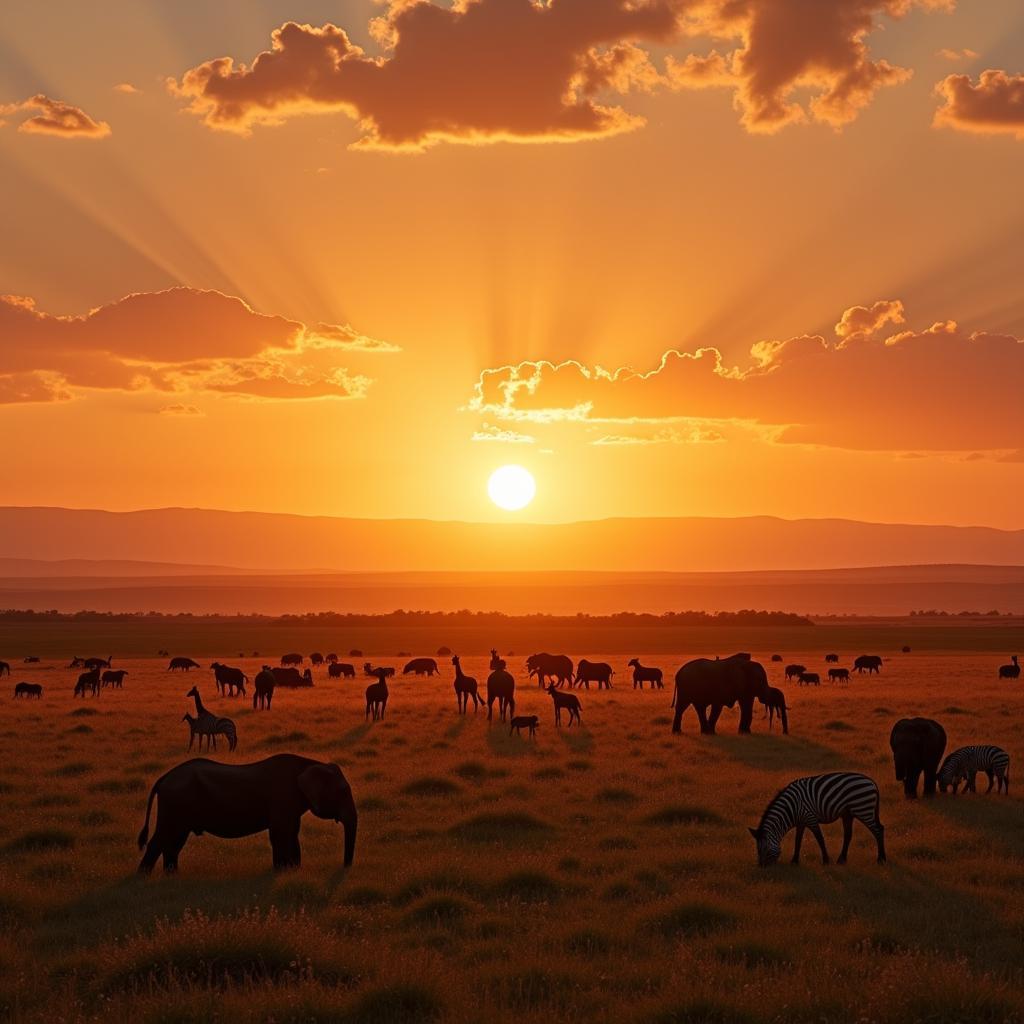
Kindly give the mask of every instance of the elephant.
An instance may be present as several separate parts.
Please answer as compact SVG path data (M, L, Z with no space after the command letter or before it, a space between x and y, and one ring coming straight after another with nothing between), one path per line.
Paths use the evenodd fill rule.
M739 733L750 733L754 700L769 700L769 686L765 668L746 653L738 653L722 660L696 659L685 664L676 672L673 702L675 709L672 733L680 733L683 713L692 704L698 716L701 734L714 735L716 724L724 706L732 707L738 702L740 707Z
M275 676L276 685L284 687L308 687L313 685L311 670L307 668L301 673L294 667L285 668L273 667L269 671Z
M566 683L572 684L574 668L572 660L566 655L553 655L546 653L540 653L529 655L526 662L529 675L537 675L539 686L543 687L548 676L557 681L557 685L561 686Z
M919 777L923 772L924 778L923 792L925 797L933 797L936 793L937 774L947 741L945 730L939 723L931 719L917 717L910 719L901 719L895 723L890 736L890 744L894 757L896 781L903 781L906 799L917 798L917 786Z
M357 811L350 785L338 765L291 754L278 754L257 762L240 765L223 764L204 758L191 759L174 767L155 782L149 795L145 822L138 836L138 848L146 850L137 871L148 875L162 855L165 873L177 871L179 854L190 834L208 833L223 838L238 838L269 830L274 870L300 866L299 830L302 816L309 810L317 817L338 822L344 826L344 866L352 865L357 834ZM151 840L148 832L153 802L159 796L157 821Z
M432 676L439 672L438 666L435 659L427 657L422 657L413 659L406 664L402 673L404 675L411 674Z

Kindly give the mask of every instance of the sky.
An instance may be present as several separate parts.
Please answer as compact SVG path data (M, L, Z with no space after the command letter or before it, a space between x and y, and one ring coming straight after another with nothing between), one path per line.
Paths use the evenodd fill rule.
M104 0L5 0L0 19L0 463L5 504L125 509L182 506L365 517L561 521L619 516L783 516L1024 527L1024 198L1024 8L1018 0L355 0ZM520 513L498 510L486 496L489 472L507 462L524 465L537 477L537 499Z

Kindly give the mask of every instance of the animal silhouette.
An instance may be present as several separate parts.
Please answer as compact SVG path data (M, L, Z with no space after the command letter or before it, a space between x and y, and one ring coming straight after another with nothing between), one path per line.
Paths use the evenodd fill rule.
M254 681L253 708L270 710L276 684L276 678L269 666L264 665L261 670L256 676Z
M383 673L383 678L391 678L395 676L395 668L390 666L375 667L369 662L365 662L363 668L365 676L381 678L380 673Z
M939 723L931 719L919 718L901 719L895 723L890 735L890 747L893 753L896 780L904 782L904 794L909 799L916 798L918 781L923 773L924 779L924 797L935 797L938 770L947 742L946 732Z
M229 745L229 750L234 751L237 745L237 731L234 723L230 718L216 716L207 710L202 702L200 693L197 687L192 687L186 696L194 698L196 713L195 719L186 714L183 720L189 723L191 731L189 750L196 735L199 735L200 741L199 749L202 750L202 740L205 735L208 751L212 740L213 749L216 749L216 735L223 735L227 738Z
M214 671L216 689L227 696L246 695L246 684L249 677L240 669L215 662L209 667Z
M84 660L78 656L74 656L68 666L69 669L75 669L84 667ZM166 652L158 652L163 656ZM4 671L0 668L0 676ZM0 665L4 665L7 663L0 663Z
M14 699L33 697L37 699L41 698L43 692L43 688L41 684L34 684L26 682L18 682L14 688Z
M578 664L574 684L585 686L589 691L589 685L592 681L597 682L599 690L603 688L611 689L611 678L613 671L609 664L602 662L592 663L585 659L581 659Z
M811 685L820 686L820 675L815 672L804 672L800 674L798 681L799 685Z
M798 678L802 673L806 671L806 666L799 664L791 664L786 666L785 671L785 677L787 681L789 681L794 678Z
M182 671L187 672L194 668L200 668L200 665L192 659L187 657L172 657L168 666L168 671Z
M414 658L406 664L403 670L403 675L411 674L420 675L426 675L431 677L439 671L437 663L434 658L425 657L421 658Z
M554 716L556 727L561 727L561 710L566 710L569 715L568 725L570 728L574 720L581 725L580 713L581 709L581 704L579 699L575 694L558 691L552 682L546 689L553 699L554 709Z
M644 682L649 682L652 688L664 689L663 674L661 668L643 666L636 657L628 661L628 667L633 667L633 688L643 689Z
M490 656L489 671L495 671L499 666L499 662L503 661L499 656L496 648L492 648L490 651Z
M1015 679L1020 677L1021 669L1017 655L1012 655L1010 664L1000 666L998 673L998 679Z
M526 661L529 676L537 675L539 687L544 687L547 680L552 679L560 686L572 682L574 671L573 661L566 655L553 655L546 653L537 653L529 656Z
M455 671L454 689L460 714L465 714L468 707L468 700L472 697L474 704L474 711L476 712L480 703L477 680L465 674L462 670L459 656L455 655L451 658Z
M325 657L325 662L330 665L337 663L339 659L337 654L332 652L333 653L328 653Z
M838 664L839 660L839 655L835 653L830 653L825 655L825 662L828 664Z
M324 656L319 652L312 652L309 657L312 666L317 667L321 666L324 662Z
M339 662L335 662L328 665L328 674L330 678L354 678L356 675L355 667L351 664Z
M879 674L882 663L882 657L875 655L861 655L856 658L854 662L854 668L859 674L867 671L869 675L873 673Z
M723 659L696 659L685 664L676 672L672 705L675 709L672 732L681 733L681 722L686 708L692 705L697 715L702 735L714 735L717 722L724 707L740 706L739 733L750 733L754 700L767 696L768 684L767 675L762 665L754 660L746 653L738 653Z
M112 654L105 659L97 657L86 658L81 664L87 669L95 669L110 668L112 661Z
M507 714L514 715L515 701L515 679L507 670L506 664L503 660L499 659L497 668L490 672L487 679L487 692L488 722L492 720L494 700L498 701L500 719L504 722Z
M40 658L36 656L28 656L23 659L23 663L27 664L36 663L40 663Z
M965 783L964 792L976 793L976 774L982 772L989 778L986 793L990 793L995 781L998 781L997 793L1005 793L1008 797L1010 780L1009 773L1010 758L1006 751L998 746L988 745L975 745L960 748L948 755L939 770L938 781L940 789L945 794L950 787L955 796L961 781Z
M74 688L73 696L80 696L84 698L87 690L91 692L94 697L99 697L100 693L101 683L100 671L98 668L81 674L78 679Z
M177 871L179 855L190 834L208 834L224 838L238 838L269 830L275 871L300 866L299 834L302 816L309 810L317 817L339 823L344 827L344 866L350 866L354 856L358 819L351 788L339 766L289 754L278 754L258 762L242 765L226 765L203 758L183 762L159 778L150 791L144 824L138 836L139 849L146 849L138 870L147 875L162 856L165 873ZM149 840L149 826L154 800L158 800L157 819L153 835Z
M307 668L301 673L294 667L283 668L279 667L269 668L274 677L277 686L295 688L312 687L313 683L311 670Z
M780 663L783 661L783 657L779 654L773 654L770 660L774 663Z
M907 645L904 645L901 649L901 653L907 654L911 653L911 647Z
M809 829L819 845L823 865L830 861L820 826L842 818L844 839L838 863L845 864L852 836L853 820L860 820L876 838L878 863L885 863L884 828L879 819L879 790L873 779L859 773L837 772L794 780L776 794L765 809L758 827L748 829L756 842L759 866L766 867L776 864L780 856L782 839L791 828L797 828L792 863L798 864L804 830Z
M302 665L304 659L303 655L296 653L289 653L282 656L280 660L280 665L283 667Z
M126 675L129 674L127 670L109 670L102 672L101 680L102 686L112 685L115 688L123 688L123 682Z
M837 683L849 683L850 675L849 669L845 668L831 668L827 671L830 682Z
M782 727L783 734L788 735L788 720L787 713L789 709L786 703L783 691L779 688L769 687L765 697L759 698L765 709L765 713L769 719L769 728L771 732L774 716L778 714Z
M509 734L511 736L514 732L520 735L523 728L527 729L530 738L535 738L536 734L536 730L539 726L538 718L535 714L531 716L518 716L511 718Z
M372 721L384 720L389 694L386 680L388 677L385 669L381 668L367 674L376 675L377 682L368 686L365 691L366 703L366 710L365 717L369 718L372 712Z

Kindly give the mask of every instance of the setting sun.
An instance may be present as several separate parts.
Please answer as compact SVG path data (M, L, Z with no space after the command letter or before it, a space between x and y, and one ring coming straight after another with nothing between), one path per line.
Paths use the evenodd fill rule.
M488 493L492 501L500 508L511 511L522 509L532 501L536 492L535 480L530 472L521 466L515 465L505 465L494 471L488 481Z

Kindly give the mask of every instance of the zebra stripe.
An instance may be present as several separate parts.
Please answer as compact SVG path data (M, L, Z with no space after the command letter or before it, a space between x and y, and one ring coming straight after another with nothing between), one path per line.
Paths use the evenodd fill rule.
M975 777L978 772L986 773L989 781L987 792L991 791L994 779L998 780L998 792L1009 792L1009 768L1010 758L1006 751L995 745L973 745L957 749L947 756L940 769L938 778L941 791L946 792L950 786L955 795L961 781L966 781L965 792L975 792Z
M750 830L757 843L759 864L766 867L779 859L783 839L790 829L797 828L793 862L797 864L804 830L809 828L821 848L823 863L828 863L828 856L820 826L843 818L844 841L839 863L845 862L851 838L853 818L860 820L876 838L879 864L885 861L884 830L878 815L880 797L877 784L868 776L852 772L837 772L797 779L779 791L766 807L758 828Z

